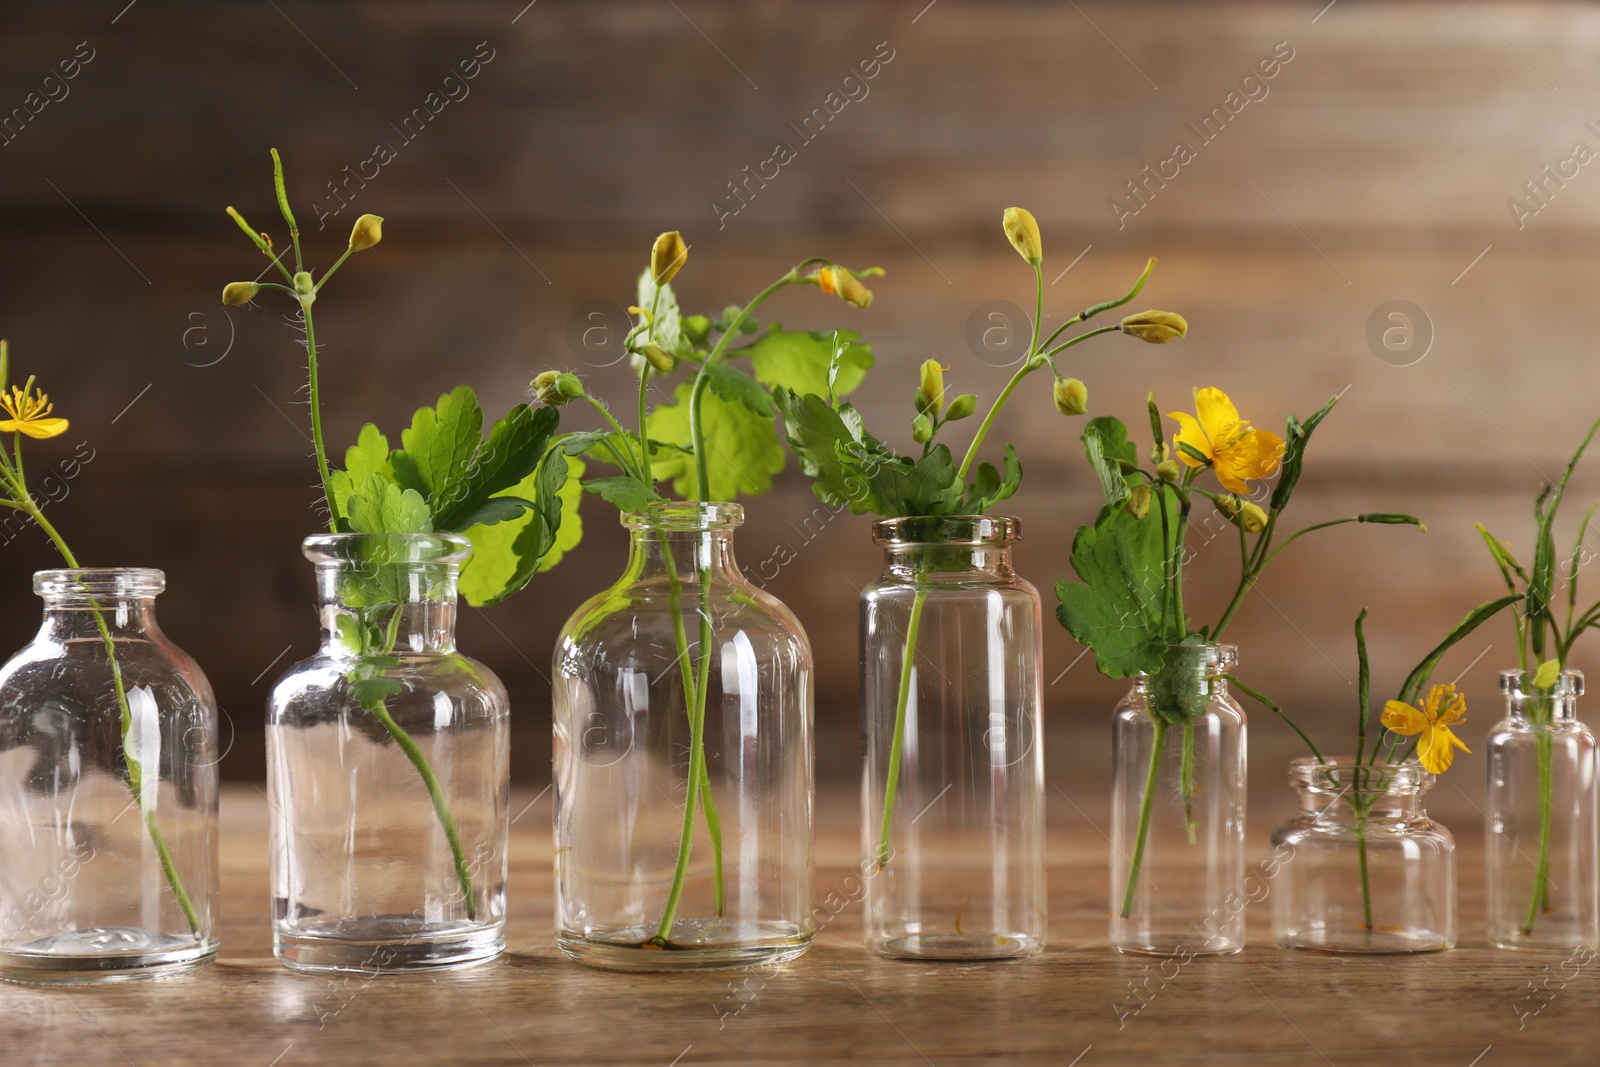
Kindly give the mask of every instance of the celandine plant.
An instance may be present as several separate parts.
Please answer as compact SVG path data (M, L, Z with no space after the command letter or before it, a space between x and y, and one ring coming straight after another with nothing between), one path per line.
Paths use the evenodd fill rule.
M862 850L872 869L864 926L869 949L896 958L980 959L1031 955L1044 946L1045 917L1038 593L1012 569L1011 550L1020 533L1017 520L991 512L1016 492L1023 472L1014 447L1005 445L1002 468L977 459L989 433L1026 379L1048 368L1052 403L1063 416L1084 414L1088 389L1060 369L1069 348L1111 332L1161 344L1184 336L1188 324L1176 313L1149 310L1108 326L1072 329L1137 297L1155 265L1152 259L1125 295L1084 308L1048 335L1043 334L1042 241L1031 213L1014 207L1003 212L1002 230L1035 274L1036 311L1026 353L959 455L939 437L979 408L976 394L947 397L943 368L934 360L923 362L910 414L913 454L904 455L866 429L861 413L832 390L776 393L791 447L814 480L814 493L831 506L879 516L872 533L887 555L884 577L863 593L861 623L864 762Z
M21 442L56 438L69 428L31 376L21 387L9 384L9 345L0 339L0 434L10 434L10 445L0 444L0 505L29 517L47 535L67 569L40 571L33 585L46 603L44 624L33 642L0 670L0 764L12 769L0 775L0 851L7 859L0 891L0 976L24 980L99 980L169 974L207 964L217 951L213 909L217 879L216 837L215 704L197 665L167 640L155 623L153 599L165 586L161 571L130 568L84 568L29 487ZM129 809L138 809L138 821L116 825Z
M1455 748L1467 749L1453 731L1465 722L1466 700L1453 683L1429 685L1432 674L1445 653L1499 611L1523 599L1515 593L1476 607L1407 675L1395 698L1384 703L1380 720L1385 732L1368 747L1370 678L1363 610L1354 622L1359 668L1355 756L1326 758L1303 730L1293 726L1313 755L1290 762L1290 782L1300 794L1301 814L1281 825L1273 836L1275 849L1291 849L1292 861L1284 863L1275 887L1274 924L1278 942L1285 947L1356 953L1407 953L1453 948L1457 935L1455 917L1454 840L1447 829L1428 818L1420 800L1435 778L1451 768ZM1269 707L1288 718L1276 705L1257 695Z
M457 587L474 607L497 603L524 586L577 540L576 480L568 491L569 458L552 444L559 419L555 409L518 404L488 430L472 389L462 385L416 413L396 449L372 423L363 427L341 470L332 469L324 446L313 308L327 282L351 254L379 244L383 219L367 214L356 220L346 251L318 278L307 267L275 150L274 189L293 247L293 268L231 207L229 211L285 282L239 282L224 288L224 303L246 303L263 290L282 292L295 302L305 338L313 445L328 514L329 534L307 539L305 552L317 568L325 632L322 653L292 668L275 686L269 717L269 778L279 819L275 834L276 951L291 965L319 969L367 967L366 953L384 949L378 970L470 962L495 955L503 943L508 711L504 689L489 671L454 651ZM436 863L424 816L437 823L449 863ZM421 794L405 783L403 765L409 764Z
M1576 698L1583 693L1583 676L1568 667L1572 648L1584 631L1600 626L1600 602L1577 611L1579 570L1586 554L1584 542L1598 504L1588 508L1560 577L1565 583L1565 611L1561 611L1554 524L1570 478L1600 425L1595 423L1577 449L1556 486L1546 485L1534 503L1535 537L1531 565L1524 567L1508 546L1477 525L1509 591L1525 595L1523 610L1513 615L1519 666L1500 675L1509 713L1490 735L1488 754L1488 902L1490 943L1496 947L1562 949L1600 946L1600 796L1593 734L1576 717Z
M1135 678L1135 685L1114 716L1111 942L1124 951L1164 954L1237 951L1243 944L1243 913L1231 915L1221 928L1203 922L1243 879L1245 717L1228 692L1235 650L1221 642L1229 624L1267 565L1288 545L1310 532L1345 523L1423 524L1409 515L1367 513L1316 523L1279 538L1279 522L1301 477L1307 443L1337 398L1307 419L1289 417L1285 439L1251 426L1221 389L1196 389L1194 414L1173 412L1178 431L1169 444L1153 393L1149 400L1152 469L1145 468L1123 422L1111 416L1091 420L1081 440L1107 501L1092 525L1078 528L1070 560L1079 581L1057 583L1058 619L1073 637L1093 651L1099 672L1111 678ZM1240 574L1235 592L1215 623L1194 627L1185 601L1184 570L1192 555L1186 543L1193 507L1204 500L1237 529ZM1244 498L1274 474L1280 475L1262 505ZM1208 471L1218 480L1220 493L1199 484Z
M557 913L557 943L575 960L624 969L683 969L781 961L802 953L811 941L811 651L801 626L781 603L745 580L732 555L732 535L743 514L733 497L763 492L785 460L774 417L774 392L855 389L872 363L871 349L849 332L814 333L759 326L753 316L772 295L793 285L812 285L860 308L873 298L861 280L878 270L852 270L820 258L804 259L750 299L715 316L682 314L670 283L687 261L688 248L676 231L660 235L638 283L637 323L624 340L638 378L635 427L628 428L570 372L546 371L532 383L537 397L550 406L585 401L604 419L604 428L563 438L562 451L615 467L619 473L585 479L584 487L617 506L631 535L629 561L619 581L575 612L560 637L554 661ZM708 862L693 863L697 846L709 852ZM658 487L664 481L680 499L669 499Z

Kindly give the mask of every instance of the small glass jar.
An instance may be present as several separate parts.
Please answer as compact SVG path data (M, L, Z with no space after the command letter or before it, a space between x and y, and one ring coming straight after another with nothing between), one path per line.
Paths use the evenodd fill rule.
M874 524L873 538L885 551L885 572L861 596L861 696L864 763L861 871L866 875L864 934L868 949L892 959L986 960L1031 956L1045 948L1046 913L1039 594L1012 570L1011 550L1021 533L1016 518L950 515L891 519Z
M487 668L455 651L457 579L471 543L456 534L347 534L307 537L303 550L315 567L323 632L319 653L293 666L275 683L268 703L267 744L274 952L283 963L301 970L387 973L482 962L500 954L504 944L509 718L506 690Z
M1490 734L1487 752L1488 784L1486 873L1489 945L1497 948L1563 950L1583 948L1600 949L1600 872L1597 868L1597 807L1600 803L1594 734L1576 718L1576 698L1583 693L1583 675L1568 669L1547 690L1534 687L1531 673L1503 671L1499 680L1507 701L1507 716Z
M732 503L663 502L621 517L632 538L627 566L615 585L578 608L558 637L553 670L556 915L557 944L574 961L623 970L682 970L783 962L806 951L815 933L812 909L812 652L800 623L778 600L746 581L733 556L733 535L744 509Z
M1421 797L1436 779L1413 761L1395 765L1364 763L1357 769L1353 757L1339 757L1323 763L1305 756L1290 762L1289 782L1299 793L1301 813L1277 827L1272 839L1279 867L1271 886L1275 935L1280 946L1341 953L1396 954L1431 952L1452 948L1456 942L1454 839L1448 830L1426 816Z
M1244 838L1246 803L1246 717L1230 694L1225 675L1237 661L1233 646L1172 645L1159 672L1139 676L1113 715L1110 940L1122 952L1156 955L1206 955L1238 952L1244 945Z
M40 571L33 584L46 606L38 635L0 670L0 978L28 981L87 981L163 977L188 972L209 963L217 953L217 711L211 688L194 661L170 642L156 623L154 601L166 584L159 569L107 568Z

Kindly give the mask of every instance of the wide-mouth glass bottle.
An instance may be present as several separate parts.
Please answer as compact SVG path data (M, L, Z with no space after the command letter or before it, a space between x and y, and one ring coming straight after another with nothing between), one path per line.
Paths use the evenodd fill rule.
M135 567L38 571L33 588L44 600L44 621L35 639L0 669L0 977L18 980L85 981L157 977L184 973L210 962L217 952L217 710L210 686L196 664L163 634L155 617L155 599L166 587L162 571Z
M864 763L861 871L866 885L865 938L868 949L891 958L973 960L1025 957L1042 951L1046 936L1043 771L1040 666L1040 600L1037 590L1013 571L1011 553L1021 531L1018 520L1000 515L895 518L875 523L872 537L885 551L885 571L861 596L861 698Z
M663 502L621 517L631 536L628 562L618 582L577 609L559 637L553 660L556 910L557 944L574 960L616 969L679 970L784 961L803 953L812 940L812 653L801 625L780 602L745 579L734 558L733 537L744 510L732 503Z
M350 534L310 536L303 549L315 567L323 632L320 651L292 667L275 684L269 699L267 732L274 951L280 960L299 969L382 973L480 962L497 956L504 944L509 718L506 691L489 669L456 651L457 578L471 544L456 534Z

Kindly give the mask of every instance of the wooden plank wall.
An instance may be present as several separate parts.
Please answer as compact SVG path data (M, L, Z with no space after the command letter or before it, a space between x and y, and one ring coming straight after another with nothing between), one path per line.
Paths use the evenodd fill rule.
M229 203L272 230L267 147L283 150L314 262L327 263L362 210L388 217L384 245L350 264L319 305L330 439L343 445L370 418L395 433L416 405L465 380L498 413L546 366L585 370L598 389L625 396L626 374L569 343L573 324L594 301L623 304L656 232L680 227L694 248L679 287L688 305L719 309L810 253L886 267L872 309L855 313L809 291L782 295L772 312L786 323L858 327L877 347L880 366L860 395L873 423L904 427L916 363L937 354L955 387L993 396L1009 371L967 335L992 300L1029 304L1031 278L1000 235L1001 208L1028 205L1043 224L1051 317L1122 291L1149 254L1162 262L1140 303L1184 311L1193 336L1164 350L1113 337L1075 360L1096 411L1140 419L1147 389L1182 408L1193 385L1220 384L1263 426L1342 394L1294 507L1307 522L1362 510L1416 510L1431 529L1346 528L1284 555L1233 630L1248 678L1338 737L1353 700L1350 619L1368 604L1381 690L1497 582L1471 524L1481 519L1526 551L1531 498L1599 412L1593 321L1600 177L1574 147L1600 152L1600 9L1578 3L938 3L487 0L348 4L98 0L8 8L0 20L0 235L0 330L74 423L68 439L32 449L35 477L81 447L92 453L50 508L89 562L161 565L172 579L161 618L209 673L238 735L225 766L235 776L260 775L262 694L274 673L315 646L310 572L296 545L315 525L298 349L277 303L223 311L218 288L260 263L221 211ZM768 584L807 624L818 652L823 775L854 773L856 595L879 565L861 519L826 520L792 468L752 510L738 547L748 566L794 550ZM560 620L619 573L623 539L608 508L591 503L584 548L515 601L462 619L462 645L505 677L517 705L518 775L546 775L548 660ZM1001 434L1023 452L1021 569L1045 590L1064 573L1072 528L1093 516L1094 495L1075 437L1040 391L1021 397ZM1050 716L1097 737L1118 693L1052 624L1045 649ZM27 575L52 559L37 531L0 530L0 647L19 647L37 619ZM1474 699L1470 741L1495 717L1494 673L1511 655L1506 623L1451 658ZM1392 299L1422 307L1433 336L1424 358L1379 358L1367 342L1369 318ZM1200 546L1190 603L1216 614L1234 558L1227 539ZM782 141L794 156L733 201L727 184L765 165ZM1593 500L1600 478L1584 471L1572 503Z

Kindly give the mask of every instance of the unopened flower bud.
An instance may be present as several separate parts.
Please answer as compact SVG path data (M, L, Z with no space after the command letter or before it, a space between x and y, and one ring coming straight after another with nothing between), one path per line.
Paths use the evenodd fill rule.
M1174 485L1180 478L1180 469L1177 462L1169 459L1158 463L1155 469L1158 477L1164 482Z
M1152 445L1150 453L1152 463L1160 464L1167 461L1170 457L1170 450L1165 441L1158 441Z
M1087 387L1081 380L1074 378L1056 379L1053 388L1053 397L1056 408L1062 415L1070 417L1084 415L1087 409Z
M931 412L936 414L943 409L944 397L943 366L935 359L928 359L923 362L920 368L919 386L914 401L919 412Z
M676 362L673 356L668 353L657 344L653 342L646 342L638 347L639 352L657 373L666 374L673 370Z
M566 372L546 371L537 376L530 385L537 399L542 403L552 406L560 406L586 395L581 381L576 375Z
M259 291L259 285L254 282L236 282L227 284L224 288L222 296L222 303L226 305L243 305L251 301Z
M1003 228L1012 245L1024 259L1033 264L1039 264L1042 259L1042 243L1038 225L1033 215L1025 209L1017 207L1008 207L1003 214Z
M1151 343L1164 344L1174 339L1186 336L1187 323L1183 316L1176 313L1156 310L1150 310L1125 317L1121 323L1121 332Z
M315 290L315 285L311 273L304 271L298 271L293 276L293 284L296 294L303 297L313 294Z
M669 231L661 234L654 243L651 255L651 273L658 285L667 283L676 275L686 261L688 250L686 245L678 231Z
M1236 495L1224 494L1217 497L1215 502L1217 507L1231 519L1239 515L1241 503Z
M919 414L912 421L912 432L913 440L919 444L926 444L932 439L933 431L931 421L927 415Z
M959 395L951 401L944 417L946 421L956 421L970 416L976 411L977 397L971 393Z
M1143 519L1148 513L1151 501L1151 489L1148 483L1142 482L1132 488L1129 496L1125 502L1124 507L1128 514L1136 519Z
M1267 524L1268 516L1262 508L1252 502L1247 501L1242 503L1239 520L1247 533L1257 534L1263 531Z
M356 251L366 250L378 244L382 238L382 228L383 218L372 214L363 214L355 221L349 241L349 247Z

